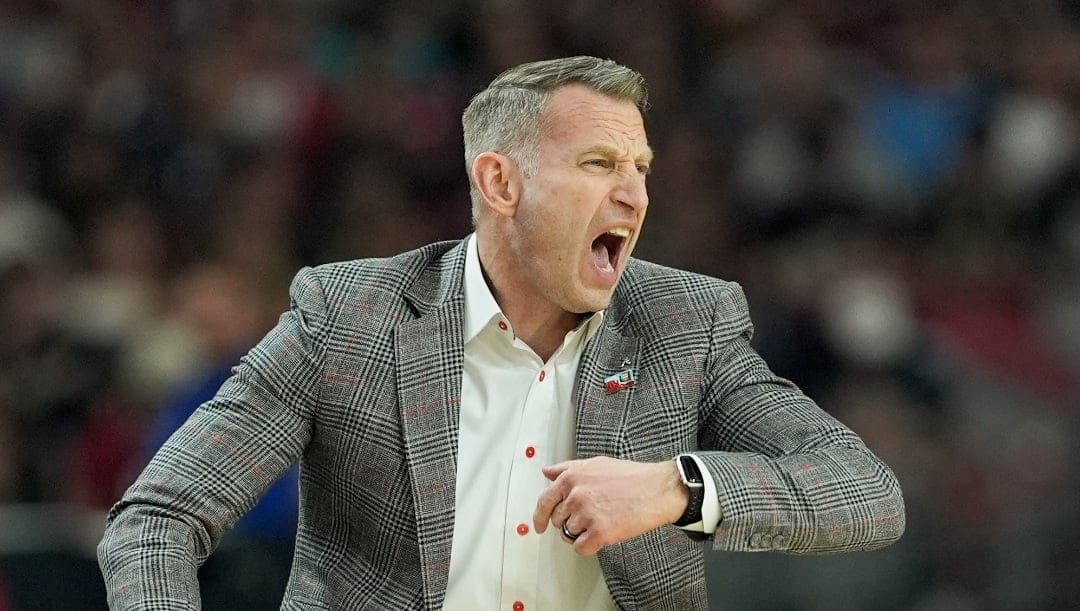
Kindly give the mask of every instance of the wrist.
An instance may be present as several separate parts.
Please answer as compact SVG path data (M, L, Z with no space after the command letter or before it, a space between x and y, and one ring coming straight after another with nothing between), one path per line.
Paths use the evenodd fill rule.
M672 524L677 522L684 513L691 499L690 490L684 485L677 466L673 460L665 460L662 464L665 469L665 473L668 479L668 489L672 491L668 498L673 499L667 512L665 524Z

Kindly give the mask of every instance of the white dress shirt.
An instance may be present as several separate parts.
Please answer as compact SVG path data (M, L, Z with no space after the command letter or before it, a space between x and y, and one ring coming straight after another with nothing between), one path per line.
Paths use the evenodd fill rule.
M566 335L563 342L546 363L515 334L510 322L502 313L483 277L475 234L468 238L465 273L464 368L461 398L454 529L445 610L502 609L513 611L560 609L598 610L615 608L596 556L580 556L561 537L558 527L550 526L542 536L533 531L532 517L539 495L550 483L540 471L543 466L575 458L576 413L570 398L584 346L600 327L604 312L594 313ZM705 524L714 532L719 512L713 483L699 461L706 485ZM701 523L690 529L704 530Z

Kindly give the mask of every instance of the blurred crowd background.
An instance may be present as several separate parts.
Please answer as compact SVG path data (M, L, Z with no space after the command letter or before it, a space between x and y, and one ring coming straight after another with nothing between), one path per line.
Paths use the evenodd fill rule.
M833 558L713 553L706 558L711 599L717 609L1067 609L1080 605L1080 10L1067 0L813 0L441 1L390 3L349 0L269 1L0 0L0 610L105 607L93 553L107 511L169 432L218 386L230 367L287 306L287 283L301 265L390 254L471 231L459 117L470 96L506 67L525 61L575 53L609 57L640 70L650 82L652 106L646 121L656 154L648 222L636 254L642 258L738 281L746 288L756 326L755 344L774 368L855 429L900 477L908 507L908 534L890 549ZM288 568L296 480L287 480L203 568L206 608L276 608Z

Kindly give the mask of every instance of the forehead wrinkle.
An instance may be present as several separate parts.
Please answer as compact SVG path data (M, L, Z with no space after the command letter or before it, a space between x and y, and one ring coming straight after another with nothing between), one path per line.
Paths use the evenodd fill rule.
M631 101L615 99L581 85L573 84L558 88L551 95L544 113L544 122L557 124L549 127L566 129L566 124L574 121L591 122L613 122L621 125L628 132L640 129L644 137L644 126L640 111Z
M650 162L654 154L649 146L642 115L630 101L615 100L582 87L573 90L568 86L566 90L557 90L552 98L559 102L550 106L544 117L543 139L548 140L578 141L580 146L579 152L592 151L618 157L632 158L636 161ZM597 104L597 100L603 100L605 104ZM558 92L564 95L554 99ZM581 141L588 137L593 141Z

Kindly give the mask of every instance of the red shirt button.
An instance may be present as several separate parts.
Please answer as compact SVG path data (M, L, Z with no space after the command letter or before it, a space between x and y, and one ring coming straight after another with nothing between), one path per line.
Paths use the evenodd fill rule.
M525 449L525 454L527 458L532 458L534 457L536 452L534 447L530 446Z
M524 603L521 601L515 601L512 606L513 610L514 611L524 611L525 607Z
M539 381L543 382L546 376L546 373L543 369L540 373L539 377Z
M499 321L498 325L501 330L507 330L507 324L503 321Z
M529 526L524 523L522 523L517 526L516 530L518 534L522 536L527 535L529 531Z

